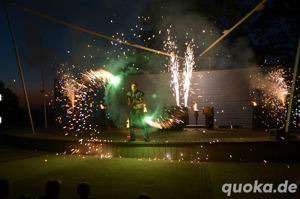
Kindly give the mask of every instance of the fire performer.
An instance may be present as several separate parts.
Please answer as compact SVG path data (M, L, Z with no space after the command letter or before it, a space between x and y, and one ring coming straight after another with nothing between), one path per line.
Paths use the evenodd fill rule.
M130 109L130 114L129 123L130 125L129 129L130 133L130 141L135 141L135 129L137 128L141 128L143 133L144 139L145 141L149 141L149 135L147 125L145 121L144 120L145 115L144 110L144 92L138 89L138 84L136 83L132 83L131 86L131 90L127 94L128 105Z

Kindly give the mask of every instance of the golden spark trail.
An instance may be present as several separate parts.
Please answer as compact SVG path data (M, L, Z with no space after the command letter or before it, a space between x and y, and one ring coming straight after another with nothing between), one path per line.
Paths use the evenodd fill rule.
M82 75L84 76L90 81L95 84L100 84L100 86L102 86L106 84L106 83L110 83L115 85L119 84L121 80L120 79L119 77L115 76L109 72L105 70L101 69L95 71L94 70L90 70L90 71Z

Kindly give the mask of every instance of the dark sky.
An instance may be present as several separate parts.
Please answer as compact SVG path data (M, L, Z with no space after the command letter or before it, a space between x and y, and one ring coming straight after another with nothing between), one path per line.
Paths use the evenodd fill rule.
M127 39L136 43L142 44L140 40L133 37L130 29L141 23L138 18L151 4L156 10L152 10L152 15L159 19L157 24L161 23L160 18L168 10L169 16L181 31L176 33L184 35L186 26L190 23L197 28L193 33L202 38L204 28L216 26L216 38L224 29L229 28L256 5L261 0L244 0L236 1L232 0L224 1L212 0L200 1L194 0L186 1L174 1L142 0L78 0L74 1L68 0L46 0L42 1L36 0L18 0L19 4L65 21L85 27L91 30L111 36L124 33ZM41 86L41 64L45 67L45 76L47 91L53 90L53 80L55 76L54 68L63 63L76 64L88 67L103 65L108 51L114 51L110 42L87 34L72 30L61 25L30 14L15 6L9 5L9 12L21 57L27 86L29 90L30 101L36 106L42 103L40 90ZM238 63L263 53L270 52L270 46L276 48L273 42L277 42L279 49L289 38L292 51L294 54L297 36L291 40L291 33L299 31L285 26L295 26L287 22L293 18L294 13L290 11L294 6L285 6L289 9L281 10L281 5L288 4L280 0L269 0L266 8L252 16L218 46L224 51L223 58L230 54L238 59ZM24 106L24 101L14 52L2 3L0 3L0 79L8 87L18 94ZM258 47L254 53L252 48L259 43L263 44L269 37L271 41L265 48ZM83 55L94 55L93 62L82 59ZM278 16L283 15L282 20L273 20L271 16ZM158 65L154 56L152 66ZM197 16L185 12L195 11ZM86 48L88 44L93 45L93 49ZM286 55L286 47L281 52ZM228 51L229 47L226 43L231 45L231 51ZM164 9L161 2L165 2ZM171 1L174 5L168 6ZM297 1L291 0L295 5ZM173 16L180 17L172 19ZM295 13L298 9L293 9ZM267 14L262 17L262 13ZM290 17L285 20L285 16ZM244 38L240 39L241 34Z
M39 43L41 39L42 47L45 54L50 54L47 58L46 80L48 89L52 89L52 81L54 74L47 62L55 64L61 61L68 61L68 56L67 51L75 49L83 49L83 46L96 39L85 33L80 33L67 28L32 15L14 6L9 6L9 12L12 20L12 24L16 37L22 60L26 82L29 89L29 94L34 105L40 103L40 92L35 92L41 89L41 75L39 63ZM64 0L45 1L31 0L25 0L23 1L15 1L20 4L69 22L83 26L95 31L110 35L120 32L128 32L130 28L137 23L137 17L141 14L145 7L148 1L132 0L116 0L112 1L108 0L103 1L91 0L87 1L83 0L72 1ZM0 14L0 22L1 26L0 33L0 41L1 45L0 50L0 81L4 82L6 86L12 89L22 98L20 79L15 59L15 56L3 6L1 3ZM104 48L111 44L107 41L99 41L98 45ZM35 49L32 55L28 53L27 47ZM26 59L35 56L37 60L31 62Z

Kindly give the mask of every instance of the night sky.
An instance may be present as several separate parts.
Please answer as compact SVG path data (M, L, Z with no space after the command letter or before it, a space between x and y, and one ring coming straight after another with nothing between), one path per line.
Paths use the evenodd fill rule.
M51 51L51 58L47 57L46 76L48 90L52 88L52 79L54 75L52 69L47 65L56 64L55 59L63 60L67 61L69 57L66 51L71 51L76 48L80 49L89 42L95 39L87 34L74 31L55 23L47 21L38 17L25 12L14 6L10 6L9 10L12 20L12 24L17 40L17 44L19 48L24 69L26 83L29 89L29 94L34 105L39 103L40 93L35 91L41 90L41 71L38 64L25 60L28 47L38 44L42 34L42 48L45 48L46 54ZM87 27L92 30L111 35L119 31L125 32L129 30L129 27L136 23L138 15L143 11L147 1L132 0L102 1L91 0L87 1L54 1L21 1L20 4L67 21ZM0 20L1 27L0 32L0 41L1 45L0 52L1 57L0 62L0 80L4 82L6 86L17 92L20 97L22 97L20 80L16 63L11 39L9 33L3 5L1 3ZM106 46L110 43L106 41L100 41L102 46ZM35 52L38 63L39 55L39 49ZM27 62L32 63L30 66Z
M105 52L111 48L110 42L82 33L75 31L25 12L19 8L9 5L9 11L12 21L12 25L17 39L17 43L21 56L27 85L31 102L35 106L41 104L41 95L39 91L41 88L41 62L45 68L47 92L53 88L53 79L55 76L54 68L59 64L68 62L73 63L79 60L78 56L90 53L86 47L89 44L98 47L97 58L94 62L95 65L102 65L105 58ZM26 0L22 1L16 1L20 4L58 18L110 36L117 33L124 33L128 40L138 43L144 44L129 35L130 28L135 26L138 22L138 18L148 6L150 1L132 0L116 0L112 1L108 0L102 1L92 0L86 1L82 0L74 1L61 0L49 1ZM9 33L3 5L1 3L0 14L0 41L1 45L0 50L0 81L4 82L6 86L16 92L21 99L21 104L24 104L20 81L11 39ZM235 15L229 10L224 12L224 16L220 16L218 20L212 21L213 24L220 29L228 28L252 8L260 1L255 0L247 1L240 0L235 4L244 8L239 10L232 8L239 15ZM239 34L243 34L242 30L250 31L246 29L259 21L261 13L257 13L239 30L233 34L233 38ZM259 40L252 35L256 30L254 29L252 33L247 35L249 41L255 45ZM282 31L288 31L289 22L284 20L281 24ZM216 10L220 9L226 5L231 5L231 0L227 4L223 2L215 5ZM213 5L218 1L210 0L212 1L205 1L209 9L214 9ZM172 6L165 12L174 13L179 12L181 5L177 5L178 10L173 10ZM191 12L194 0L189 3L185 3L190 7L185 12ZM289 43L292 49L292 54L294 53L296 45L294 41ZM167 3L157 6L165 9L169 8ZM267 7L273 5L275 1L269 0ZM250 44L249 47L250 54L254 57ZM270 32L277 30L275 26ZM239 51L234 45L232 49ZM79 63L81 64L89 65L89 63ZM259 39L263 39L262 34ZM247 54L246 59L250 59ZM214 15L218 15L217 11ZM212 20L207 16L208 20Z

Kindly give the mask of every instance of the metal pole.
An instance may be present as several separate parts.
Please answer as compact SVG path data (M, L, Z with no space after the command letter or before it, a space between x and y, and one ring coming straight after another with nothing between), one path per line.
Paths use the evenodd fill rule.
M8 11L8 9L5 4L6 3L2 3L4 4L4 8L6 13L7 23L8 21L8 26L11 37L13 44L14 49L17 63L21 80L24 94L26 100L27 110L28 108L28 113L30 121L32 132L34 134L35 134L35 130L33 122L32 117L29 100L28 97L26 88L25 81L23 73L22 65L21 64L20 57L16 42L15 36L11 25L10 18Z
M119 43L150 52L160 55L168 56L171 57L171 54L169 53L154 49L150 48L137 44L131 43L128 41L124 41L121 39L108 36L104 34L99 33L80 26L75 25L59 19L50 16L29 8L21 5L13 1L13 5L23 10L32 14L46 19L55 22L72 29L90 34L101 38ZM222 36L220 37L206 49L199 55L202 56L205 54L212 48L222 40L231 32L254 13L254 12L262 10L265 2L267 2L267 0L262 0L258 5L245 16L240 20L232 27L228 30L224 30ZM184 57L178 56L177 56L179 59L184 60Z
M236 28L243 22L248 18L255 12L259 11L263 9L264 3L266 3L267 0L263 0L253 9L245 16L240 20L232 27L228 30L224 30L222 36L220 37L207 48L199 55L202 56L205 54L212 48L222 40L231 32Z
M299 36L297 51L295 63L294 68L293 78L291 91L289 101L287 117L285 129L285 137L287 137L289 136L290 124L291 116L292 112L293 102L294 95L296 84L298 73L299 64L300 52L300 38Z
M42 37L41 35L40 42L40 59L41 71L42 87L42 88L41 92L43 97L43 102L44 118L44 127L46 128L48 127L47 118L47 111L46 102L45 89L45 85L44 70L44 66L42 60L43 55L42 52Z
M118 43L136 48L146 51L154 53L160 55L167 56L171 57L171 54L169 53L154 49L150 48L137 44L129 42L130 41L123 40L119 38L113 37L100 33L90 30L84 27L69 23L65 21L59 19L42 13L27 7L21 5L16 2L13 2L13 5L23 10L24 11L32 14L46 19L57 23L67 27L78 31L87 33L91 35L95 36ZM179 59L183 60L185 58L178 56Z

